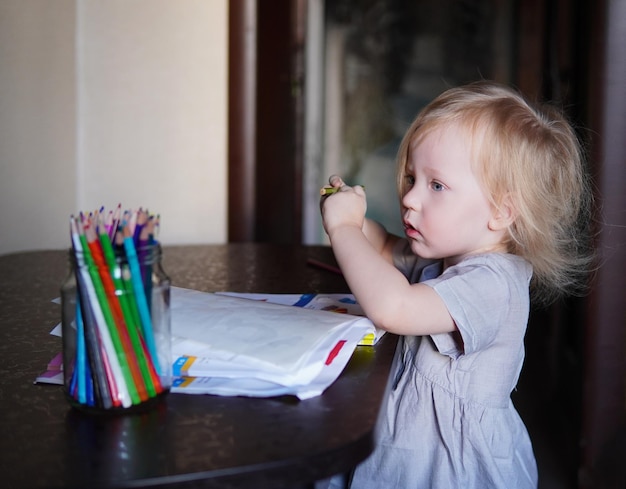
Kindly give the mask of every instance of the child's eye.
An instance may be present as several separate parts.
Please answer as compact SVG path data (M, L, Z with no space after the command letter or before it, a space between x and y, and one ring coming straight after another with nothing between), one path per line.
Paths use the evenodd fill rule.
M415 183L415 177L411 175L406 175L405 178L405 182L407 186L412 187Z
M435 181L431 182L431 187L435 192L439 192L444 190L445 189L444 185L439 182Z

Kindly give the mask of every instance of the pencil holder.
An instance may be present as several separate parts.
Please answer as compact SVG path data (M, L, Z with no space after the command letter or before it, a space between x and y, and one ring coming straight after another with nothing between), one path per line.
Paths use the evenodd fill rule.
M156 243L133 247L97 242L85 242L80 250L75 247L69 251L70 272L61 290L64 382L65 393L71 405L82 410L97 413L122 413L142 410L159 402L169 391L172 379L171 364L170 282L161 265L162 248Z

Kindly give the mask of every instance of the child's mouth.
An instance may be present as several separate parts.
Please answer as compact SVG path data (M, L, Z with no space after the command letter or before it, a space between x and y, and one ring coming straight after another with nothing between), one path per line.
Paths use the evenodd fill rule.
M421 234L418 229L416 229L413 225L408 222L404 222L404 227L405 233L408 238L412 238L414 239L421 236Z

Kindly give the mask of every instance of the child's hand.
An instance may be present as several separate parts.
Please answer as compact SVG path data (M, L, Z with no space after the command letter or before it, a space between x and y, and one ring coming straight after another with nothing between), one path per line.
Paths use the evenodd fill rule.
M326 233L330 236L334 229L343 226L357 226L360 230L363 226L367 206L366 203L365 193L362 186L348 187L339 176L334 175L329 178L330 187L340 189L332 194L323 195L320 202L323 224Z

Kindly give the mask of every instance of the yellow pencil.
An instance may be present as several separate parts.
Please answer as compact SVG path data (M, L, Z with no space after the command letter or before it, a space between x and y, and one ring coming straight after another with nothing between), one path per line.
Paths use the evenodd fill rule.
M320 195L325 196L323 195L328 195L333 194L339 191L341 187L324 187L320 189ZM364 188L366 187L362 186L363 189L366 189Z

